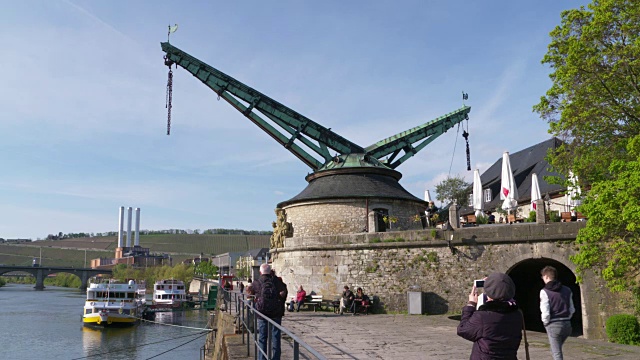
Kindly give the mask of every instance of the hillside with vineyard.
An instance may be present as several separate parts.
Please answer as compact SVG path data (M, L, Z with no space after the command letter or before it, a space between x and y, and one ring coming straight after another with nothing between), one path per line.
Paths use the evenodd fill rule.
M83 267L85 263L85 251L88 265L91 259L100 257L107 258L112 258L117 244L117 236L102 236L98 237L86 237L57 240L42 240L19 244L0 244L0 264L11 265L31 265L34 257L39 258L42 251L42 264L53 266L67 265L77 267ZM170 255L174 264L189 258L193 258L202 254L208 256L230 252L240 252L258 248L268 248L270 235L239 235L217 234L154 234L154 235L140 235L140 245L145 248L149 248L151 253L161 254L165 253Z

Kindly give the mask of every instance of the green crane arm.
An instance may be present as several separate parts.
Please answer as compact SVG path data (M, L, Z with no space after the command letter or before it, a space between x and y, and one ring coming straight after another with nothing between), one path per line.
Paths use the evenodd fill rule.
M449 129L455 125L468 118L468 114L471 109L469 106L463 106L462 108L419 126L402 132L390 137L377 142L365 148L366 154L376 158L390 167L394 169L411 157ZM400 158L394 161L399 152L404 150L404 155ZM424 139L419 145L413 145L417 142ZM381 158L391 155L386 161Z
M188 71L254 123L314 170L318 170L333 158L328 149L332 149L339 154L364 153L364 149L306 117L205 63L164 41L161 46L166 55L166 61L169 66L174 63ZM294 142L298 140L308 148L322 157L322 163ZM284 130L289 136L285 135L252 110L258 111Z

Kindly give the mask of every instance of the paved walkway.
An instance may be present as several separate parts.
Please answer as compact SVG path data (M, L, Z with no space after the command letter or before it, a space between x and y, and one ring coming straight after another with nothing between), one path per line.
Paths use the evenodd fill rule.
M471 351L472 343L457 336L456 329L459 322L444 315L386 315L382 314L362 315L342 315L322 311L316 312L304 310L300 312L286 312L282 325L302 340L328 359L344 359L361 360L372 359L411 360L416 359L461 360L468 359ZM564 360L612 359L621 360L640 360L640 346L621 345L598 340L589 340L579 337L570 337L563 346ZM548 340L546 333L527 331L530 359L551 359ZM240 335L233 335L227 338L229 346L229 359L253 359L253 341L249 357ZM282 359L293 359L293 346L290 338L283 334L282 345ZM526 359L523 340L518 353L518 359ZM316 359L304 351L301 346L301 359Z
M446 316L432 315L428 316L410 315L341 315L324 312L316 312L305 311L297 313L287 313L282 324L320 353L330 359L399 359L403 360L420 359L469 359L472 343L456 336L456 328L459 321L450 319ZM615 344L599 341L573 337L568 339L564 346L564 358L568 360L575 359L583 360L592 359L640 359L640 347ZM551 359L546 333L527 332L531 359ZM292 359L292 350L285 337L283 341L283 359ZM525 359L524 342L520 346L518 358Z

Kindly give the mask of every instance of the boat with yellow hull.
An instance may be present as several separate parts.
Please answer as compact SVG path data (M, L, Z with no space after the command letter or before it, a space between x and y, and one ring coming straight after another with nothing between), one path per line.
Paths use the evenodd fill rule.
M139 319L143 314L146 302L145 297L146 291L144 282L138 283L131 279L128 283L119 283L111 281L100 283L90 283L87 289L87 298L84 305L83 322L84 325L97 325L101 326L122 325L132 325L138 323Z

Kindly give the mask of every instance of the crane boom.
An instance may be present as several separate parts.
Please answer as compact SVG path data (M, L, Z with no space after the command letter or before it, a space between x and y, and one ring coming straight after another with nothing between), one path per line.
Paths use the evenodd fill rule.
M455 125L468 118L468 114L471 109L468 105L424 124L402 132L385 139L379 141L365 148L366 154L382 161L382 158L391 154L386 165L394 169L409 158L425 147L442 134ZM400 151L404 151L404 156L397 160L393 161ZM426 139L417 145L413 145L422 139Z
M364 160L357 163L364 167L370 158L378 159L375 166L385 166L394 169L426 146L453 126L468 118L471 107L466 106L426 123L379 141L365 148L352 142L260 92L192 56L167 42L162 42L161 46L165 54L165 64L170 67L175 64L186 70L230 104L315 171L330 168L333 161L340 161L337 156L332 156L330 150L344 156L359 154L357 158ZM301 147L298 142L319 156L320 160ZM283 129L284 133L276 128L272 123ZM403 152L401 158L395 158ZM262 117L266 117L271 123Z
M341 154L364 152L362 147L344 138L306 117L220 71L164 41L161 45L167 59L188 71L244 115L270 135L281 144L313 169L317 170L325 163L331 160L332 156L327 149L331 149ZM291 136L287 137L253 111L255 109L284 129ZM293 142L298 140L323 158L324 162L320 162Z

